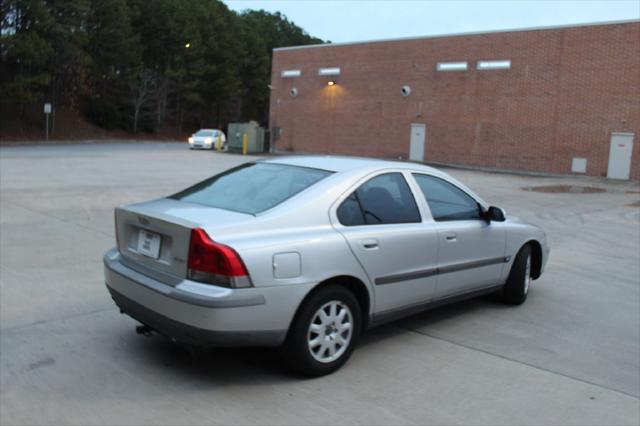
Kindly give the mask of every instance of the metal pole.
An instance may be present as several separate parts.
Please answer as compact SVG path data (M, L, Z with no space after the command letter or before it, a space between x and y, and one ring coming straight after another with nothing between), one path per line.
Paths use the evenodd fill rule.
M49 139L49 113L45 114L46 118L45 131L46 141L50 140Z
M248 150L248 134L244 132L243 136L242 151L242 155L246 155Z

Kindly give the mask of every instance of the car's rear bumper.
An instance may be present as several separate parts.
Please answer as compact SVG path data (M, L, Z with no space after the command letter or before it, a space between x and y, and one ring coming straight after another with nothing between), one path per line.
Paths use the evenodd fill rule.
M158 313L126 297L107 285L112 298L121 311L143 324L174 341L186 344L201 346L278 346L283 342L286 336L286 331L221 331L198 328L172 319Z
M147 273L124 262L122 257L115 248L104 255L105 281L110 294L122 312L174 340L191 344L215 346L276 346L282 344L292 319L301 301L312 286L308 285L279 286L258 288L230 289L174 278L165 282L156 274Z

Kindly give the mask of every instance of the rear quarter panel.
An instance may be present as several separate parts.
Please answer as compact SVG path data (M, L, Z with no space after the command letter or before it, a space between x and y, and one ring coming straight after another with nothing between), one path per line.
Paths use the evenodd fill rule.
M367 289L371 307L375 306L374 294L367 275L352 253L344 238L331 225L329 219L329 208L338 196L348 188L350 180L345 173L325 181L294 197L271 211L261 214L238 227L233 226L227 227L213 226L205 229L214 240L228 245L237 251L248 269L253 285L257 288L262 288L305 285L310 292L317 285L329 279L339 276L351 276L361 281ZM300 274L287 278L276 278L274 269L274 256L282 253L298 253L300 258Z

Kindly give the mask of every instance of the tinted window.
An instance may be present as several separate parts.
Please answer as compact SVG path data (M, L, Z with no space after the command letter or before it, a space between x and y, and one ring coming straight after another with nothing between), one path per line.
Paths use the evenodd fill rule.
M480 212L478 203L470 196L454 185L441 179L436 177L418 174L413 174L426 199L433 217L437 221L463 220L480 219Z
M210 178L170 197L170 198L244 213L254 214L264 211L281 203L287 199L311 186L331 173L324 170L277 164L261 163L251 163L242 165Z
M337 211L338 218L343 225L348 226L367 224L386 224L420 222L421 218L413 196L402 174L398 173L389 173L373 178L364 184L348 197L340 206Z
M365 224L365 220L357 197L355 191L341 204L337 211L338 218L341 223L346 226L350 226L361 225Z

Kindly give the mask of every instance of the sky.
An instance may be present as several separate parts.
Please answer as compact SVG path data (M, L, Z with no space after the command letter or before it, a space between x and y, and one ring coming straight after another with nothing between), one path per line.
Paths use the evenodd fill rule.
M346 42L448 34L464 32L481 32L497 30L623 20L640 19L640 0L567 1L563 0L505 0L501 1L463 0L436 1L406 0L387 1L351 0L223 0L232 10L261 9L271 12L279 11L313 36L334 42Z

